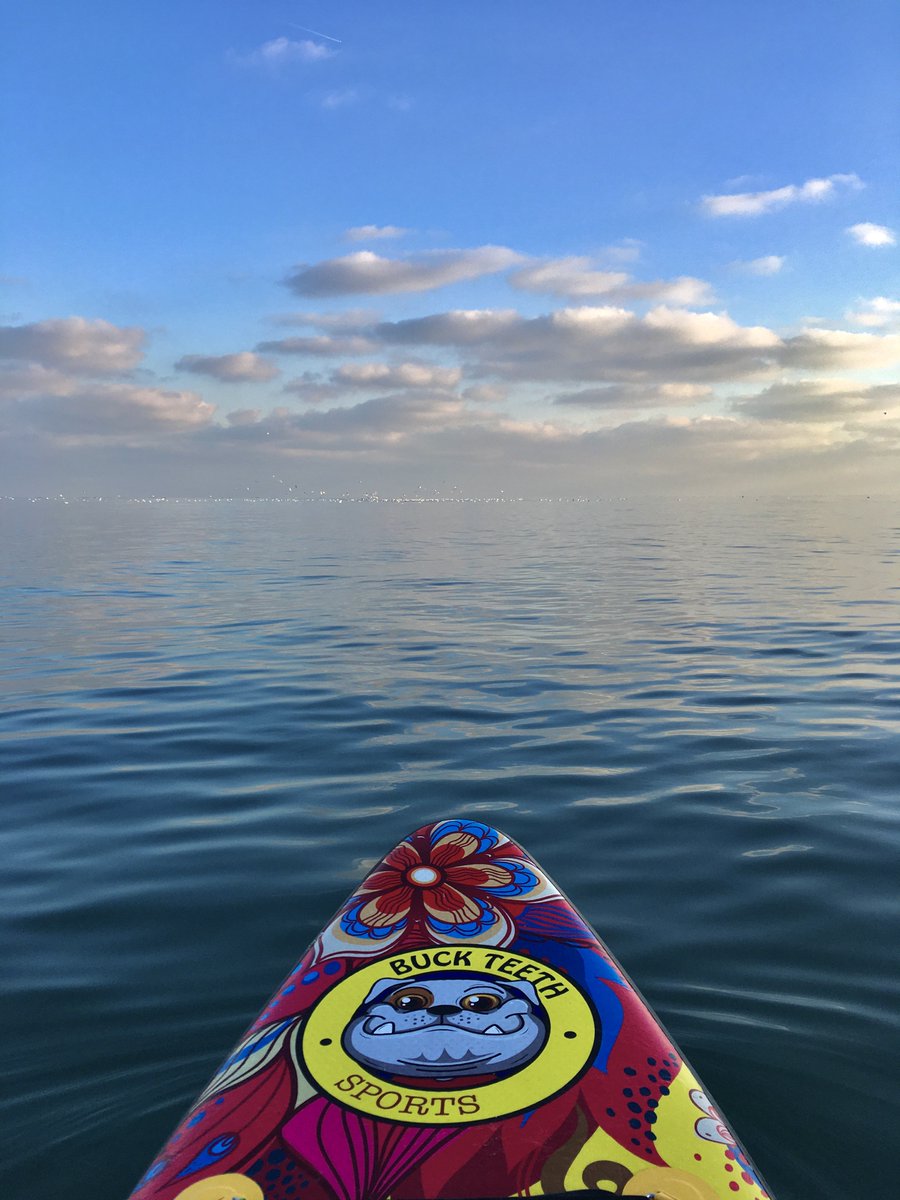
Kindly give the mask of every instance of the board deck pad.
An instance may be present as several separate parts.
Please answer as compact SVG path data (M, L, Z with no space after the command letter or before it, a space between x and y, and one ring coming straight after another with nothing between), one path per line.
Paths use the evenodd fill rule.
M446 820L419 829L390 851L322 931L191 1109L133 1193L133 1200L472 1200L585 1193L678 1200L767 1200L769 1193L746 1152L614 957L533 859L496 829L476 820Z

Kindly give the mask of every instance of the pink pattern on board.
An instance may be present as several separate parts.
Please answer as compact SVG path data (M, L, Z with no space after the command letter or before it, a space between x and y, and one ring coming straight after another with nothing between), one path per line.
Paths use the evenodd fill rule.
M323 1096L307 1103L283 1126L282 1137L287 1146L322 1178L339 1200L384 1200L403 1177L461 1132L455 1127L405 1126L369 1118L338 1107Z

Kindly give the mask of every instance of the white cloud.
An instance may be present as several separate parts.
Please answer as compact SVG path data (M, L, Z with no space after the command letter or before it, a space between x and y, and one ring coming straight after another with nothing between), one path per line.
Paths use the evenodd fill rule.
M332 336L324 335L290 337L282 339L264 341L258 344L256 349L262 352L321 357L352 356L370 353L378 348L378 344L369 338L361 336Z
M250 382L271 380L279 375L278 368L253 352L245 351L237 353L213 356L193 355L185 355L175 364L177 369L211 377L224 382Z
M595 269L590 258L573 256L526 267L511 274L509 281L514 287L524 290L552 294L571 298L600 296L613 291L627 282L630 277L627 273L604 271Z
M344 239L353 242L393 239L401 238L410 232L407 228L391 225L380 226L372 224L368 224L349 228L344 232Z
M18 401L33 396L67 395L83 386L83 380L64 371L28 362L9 362L0 364L0 400Z
M333 57L337 52L321 43L307 39L295 40L282 36L266 42L247 54L243 55L232 52L229 56L233 62L244 66L278 68L299 63L313 63Z
M333 374L332 381L338 385L360 388L379 388L400 389L404 388L441 389L453 388L459 383L462 373L459 368L446 368L424 363L406 362L392 365L372 362L360 364L348 364L341 367Z
M621 263L637 261L640 257L644 244L641 240L633 238L623 238L618 242L604 248L602 254L605 259Z
M551 294L573 300L600 297L613 301L648 301L656 303L668 303L693 307L710 303L713 299L711 286L704 281L691 277L680 277L672 280L634 281L627 272L600 270L594 260L586 257L572 256L527 266L511 274L509 280L512 286L525 291Z
M583 306L562 309L540 317L526 318L512 310L454 311L377 326L374 334L388 344L454 346L475 357L469 373L519 380L567 380L593 382L707 382L757 375L774 369L784 348L780 337L768 328L740 326L724 314L696 313L664 306L655 308L642 317L624 308Z
M846 319L856 324L869 327L882 328L897 324L900 320L900 301L880 296L861 302L862 307L845 313Z
M786 260L785 256L776 255L772 254L745 261L737 261L733 265L736 269L755 276L768 277L778 274L783 268Z
M702 209L708 215L713 217L762 215L797 203L819 203L832 198L841 190L857 190L865 186L856 174L836 174L825 178L813 178L799 185L788 185L774 190L703 196Z
M261 410L255 409L241 409L230 411L226 417L227 425L235 427L255 425L260 419L262 415Z
M308 371L286 383L282 389L284 393L296 397L305 403L312 404L320 404L327 401L335 401L341 398L343 390L332 383L326 381L323 375Z
M489 310L453 310L424 317L381 323L373 332L384 341L403 344L424 345L465 346L487 344L493 339L501 337L516 328L525 320L515 309Z
M328 465L329 478L359 482L361 469L367 482L395 493L417 485L426 473L478 491L506 489L513 494L574 494L622 488L690 492L730 491L789 479L791 488L820 484L824 471L829 479L856 478L860 465L870 466L879 455L889 462L900 444L900 425L863 414L857 422L766 420L748 416L657 415L647 419L631 419L588 429L562 421L513 419L492 409L473 409L452 398L420 392L399 396L385 396L356 405L300 414L279 410L216 436L220 448L231 444L246 463L254 452L304 464L307 480L318 464Z
M357 332L379 321L380 314L377 310L357 308L335 312L304 311L280 314L270 319L271 323L279 326L298 327L308 327L326 331Z
M122 384L82 385L64 394L43 394L5 409L8 427L41 433L73 443L82 440L91 442L141 439L161 434L184 433L210 425L215 409L196 393Z
M784 366L815 370L866 370L892 366L900 361L900 334L880 335L825 329L811 329L786 340L781 361Z
M616 384L559 394L553 398L553 403L557 405L611 410L641 408L670 408L674 406L691 405L714 399L714 390L708 386L686 383L663 383L658 385L636 384Z
M476 385L463 390L462 395L463 399L470 401L476 404L499 404L509 399L509 390L503 387L488 385Z
M894 246L896 242L896 236L895 231L886 226L867 222L861 222L848 227L847 232L859 245L870 247Z
M245 441L274 439L274 444L283 450L315 455L324 453L347 457L379 449L394 450L426 433L468 425L465 407L459 399L443 395L412 392L381 397L350 406L342 406L320 411L310 410L299 414L282 409L262 417L254 423L248 421L229 433Z
M330 91L323 96L321 102L322 107L329 110L333 110L351 106L359 100L359 94L356 89L347 89Z
M106 374L126 371L136 366L142 358L145 333L138 327L120 327L103 320L72 317L46 320L30 324L0 326L0 358L32 362L45 367L62 369L80 374Z
M733 411L758 420L792 422L839 422L846 417L869 413L885 414L886 407L896 407L900 401L900 385L853 385L843 381L816 379L809 379L791 382L779 382L754 395L737 398L732 403Z
M295 293L305 296L334 296L359 293L378 294L423 291L505 270L521 261L520 255L505 247L488 245L469 250L450 250L394 259L384 258L370 251L359 251L343 257L296 267L285 283Z
M705 281L689 276L682 276L671 280L637 281L622 288L617 294L617 298L624 300L648 301L659 304L670 304L691 307L706 306L714 301L714 294L711 285Z

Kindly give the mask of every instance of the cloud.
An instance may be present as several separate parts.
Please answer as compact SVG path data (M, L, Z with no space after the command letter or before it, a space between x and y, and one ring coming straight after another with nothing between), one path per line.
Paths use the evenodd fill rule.
M773 369L783 349L783 342L771 329L740 326L725 314L691 312L660 305L641 317L624 308L583 306L563 309L530 319L510 310L463 310L379 325L373 334L388 344L455 346L476 358L469 371L510 380L567 380L591 382L709 382L756 375Z
M900 301L880 296L861 302L863 307L845 313L845 318L855 324L871 327L886 327L897 324L900 320Z
M774 190L703 196L701 204L702 210L710 217L745 216L759 216L797 203L819 203L832 198L841 190L857 190L865 186L856 174L836 174L825 178L812 178L800 185L788 185Z
M308 327L326 331L357 332L376 323L380 317L378 310L372 309L355 308L337 312L304 311L280 314L270 319L272 323L279 326L296 327Z
M513 286L522 290L546 293L572 298L583 297L593 297L607 294L627 283L630 277L627 273L606 271L595 269L590 258L573 256L526 267L511 274L509 281Z
M304 372L304 374L287 382L282 389L285 394L295 396L302 401L309 404L319 404L329 401L337 401L341 397L343 390L324 379L322 375L314 372Z
M410 232L407 228L391 225L380 226L371 224L348 228L344 234L345 240L353 242L393 239L401 238Z
M612 301L642 301L677 304L692 307L709 304L713 298L711 286L704 281L690 277L681 277L671 280L637 282L628 273L600 270L590 258L573 256L528 266L512 273L508 281L518 289L555 295L574 300L595 297L603 297Z
M497 404L505 401L510 397L508 388L489 385L476 385L463 390L462 395L463 399L479 404Z
M867 370L891 366L900 361L900 334L880 335L824 329L809 329L787 340L781 358L782 365L795 368L818 370Z
M686 383L664 383L657 385L633 384L619 384L559 394L553 398L554 405L575 406L597 409L668 408L679 405L690 405L709 400L714 397L713 389L708 386Z
M733 265L736 269L749 274L764 277L769 277L778 274L784 266L786 257L772 254L746 261L736 261Z
M330 91L323 96L321 102L321 107L325 109L332 110L351 106L359 100L359 94L357 90L351 88L347 89Z
M453 310L424 317L382 323L375 328L374 335L389 343L453 346L461 347L483 345L503 336L520 326L525 320L515 309L489 310Z
M271 380L280 374L278 368L255 353L245 351L237 353L213 356L191 355L184 356L175 364L176 369L211 377L223 382L250 382Z
M441 430L467 424L464 404L457 398L425 392L388 395L350 406L342 406L320 411L311 410L298 414L282 409L261 417L256 423L246 422L231 433L245 442L273 439L278 448L312 454L327 453L344 457L379 448L394 449L430 430Z
M142 358L145 333L138 327L118 327L104 320L73 317L46 320L24 325L0 326L0 359L28 361L49 368L62 369L80 374L110 374L129 370L137 365Z
M887 406L896 406L900 401L900 385L855 385L840 381L815 379L790 382L780 382L755 395L734 399L731 406L734 411L757 420L792 422L835 422L847 417L876 412L884 413Z
M130 385L105 383L98 385L83 385L64 394L44 394L3 409L8 429L41 433L70 441L120 440L191 431L210 425L215 409L196 393Z
M622 238L618 242L604 248L602 252L606 259L622 263L636 261L640 257L644 244L640 239L630 238Z
M230 411L227 415L226 420L228 425L233 427L248 426L258 423L262 415L261 411L257 409L242 409Z
M229 56L231 60L241 66L279 68L300 63L313 63L334 57L337 51L321 43L307 39L295 40L282 36L266 42L244 56L232 51Z
M488 245L469 250L450 250L394 259L384 258L370 251L361 251L339 258L323 261L313 265L300 264L284 282L297 295L318 297L365 293L380 294L423 291L505 270L521 261L520 255L505 247Z
M789 479L791 488L821 484L821 477L858 479L858 471L884 460L881 478L891 479L893 458L900 443L900 424L863 415L845 422L766 420L745 416L656 416L622 421L587 430L561 421L515 419L490 409L473 409L451 397L419 392L381 397L351 406L297 414L282 409L214 435L220 456L229 445L245 464L253 452L303 465L306 480L316 479L317 464L328 471L329 486L344 479L358 490L361 470L368 486L396 493L416 488L426 470L431 477L484 494L506 490L513 495L569 495L630 489L690 492L731 491Z
M705 281L689 276L684 276L669 280L662 280L630 283L617 293L617 298L626 301L647 301L659 304L670 304L688 307L701 307L711 304L714 300L714 294L711 285Z
M810 327L786 339L764 326L741 326L725 313L697 312L660 305L641 316L625 308L607 305L570 307L529 319L513 310L458 310L377 325L371 335L387 345L453 347L466 356L467 375L525 382L550 380L604 383L715 383L773 374L783 368L810 370L867 370L891 366L900 361L900 334L883 335Z
M847 232L857 244L869 247L895 246L896 242L896 233L889 227L868 222L861 222L848 227Z
M68 395L83 385L83 380L63 371L27 362L0 363L0 400L18 401L32 396L53 395Z
M369 363L344 365L333 374L332 380L335 384L347 387L383 388L396 389L408 388L431 389L449 389L458 385L462 373L459 368L446 368L423 363L407 362L391 365L373 362Z
M360 336L342 336L317 335L289 337L283 339L262 341L255 349L264 353L272 353L324 357L366 354L378 349L377 343L368 338Z
M326 377L313 372L307 372L285 384L284 392L296 396L307 403L320 404L326 401L339 399L350 391L365 389L392 390L416 389L421 391L444 392L454 389L462 377L462 369L419 362L405 362L393 364L371 362L360 364L345 364Z

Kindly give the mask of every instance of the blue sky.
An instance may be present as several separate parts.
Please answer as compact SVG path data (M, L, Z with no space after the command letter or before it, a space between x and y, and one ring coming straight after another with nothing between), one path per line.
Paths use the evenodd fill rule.
M2 31L4 181L0 209L0 437L7 491L257 491L289 473L305 491L450 489L603 494L612 490L894 490L900 435L900 301L898 180L900 8L887 0L734 4L717 0L594 0L553 7L524 0L471 3L160 3L138 6L71 0L8 9Z

